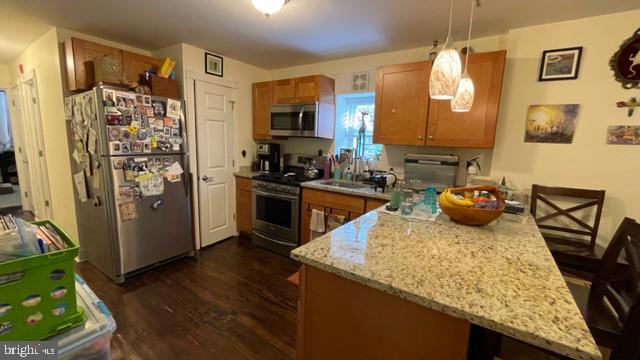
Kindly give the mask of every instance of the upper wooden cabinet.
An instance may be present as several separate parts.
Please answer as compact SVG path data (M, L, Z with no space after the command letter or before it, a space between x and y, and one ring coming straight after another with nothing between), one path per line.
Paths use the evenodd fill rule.
M69 91L85 90L89 89L94 83L94 69L93 62L105 56L108 56L115 60L122 69L123 61L122 50L108 46L95 43L81 39L71 37L64 42L67 83Z
M472 54L469 59L468 72L474 84L475 94L473 106L469 112L452 112L449 101L431 100L429 111L426 145L431 146L480 148L492 148L494 144L495 132L504 70L506 54L506 51Z
M140 75L146 71L151 70L157 73L158 69L162 66L162 60L147 56L127 51L122 51L123 57L123 70L129 82L139 81Z
M320 75L313 75L302 77L286 79L273 81L273 104L294 104L320 102L327 103L334 103L335 83L333 79ZM328 97L326 97L328 89Z
M432 100L428 94L428 83L432 63L428 61L407 64L379 67L378 71L376 99L376 113L374 129L374 142L383 144L418 145L449 147L492 148L494 144L495 133L506 55L506 51L472 54L469 59L469 74L475 86L475 97L471 112L453 112L450 108L450 101Z
M278 104L288 104L319 103L318 137L327 138L333 138L335 119L335 80L322 75L309 76L263 82L253 84L253 138L259 140L270 139L270 119L271 105Z
M272 104L290 104L294 103L295 95L296 91L295 80L294 78L290 79L286 79L273 81L273 97Z
M375 111L374 133L373 137L374 143L413 145L424 145L427 122L427 115L429 106L428 95L428 83L431 66L431 62L419 62L399 65L386 66L378 68Z
M253 84L253 94L252 98L253 108L253 138L262 140L270 138L270 114L272 97L273 97L274 82L261 82Z
M157 71L162 64L162 60L112 47L77 38L71 37L65 41L64 45L65 51L65 64L68 90L73 91L88 90L95 84L94 73L94 62L106 56L112 58L126 76L127 81L132 82L139 81L140 75L147 70L152 70ZM113 82L117 82L114 78Z

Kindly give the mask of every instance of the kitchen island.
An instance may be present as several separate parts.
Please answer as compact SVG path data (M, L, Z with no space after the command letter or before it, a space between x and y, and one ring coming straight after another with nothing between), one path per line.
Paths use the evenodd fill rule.
M419 358L466 359L471 324L496 332L573 359L600 359L601 355L532 217L506 214L488 226L472 227L455 224L442 214L436 221L410 221L379 211L372 211L355 220L294 250L290 256L304 264L301 273L298 333L298 359L349 358L346 354L364 358Z

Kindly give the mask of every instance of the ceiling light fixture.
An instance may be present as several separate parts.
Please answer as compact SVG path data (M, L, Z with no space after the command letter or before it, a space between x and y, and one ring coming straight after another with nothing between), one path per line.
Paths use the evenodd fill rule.
M468 39L466 48L464 72L461 77L455 97L451 101L451 110L455 112L469 112L472 106L474 99L475 91L473 82L468 73L468 60L471 54L470 42L474 9L476 0L472 0L469 26Z
M453 99L456 94L461 74L461 64L460 57L451 39L451 32L453 16L453 0L451 0L450 7L449 30L443 49L438 54L433 64L429 82L429 91L431 99L444 100L448 100Z
M264 14L267 17L279 11L285 4L289 2L289 0L251 0L254 7Z

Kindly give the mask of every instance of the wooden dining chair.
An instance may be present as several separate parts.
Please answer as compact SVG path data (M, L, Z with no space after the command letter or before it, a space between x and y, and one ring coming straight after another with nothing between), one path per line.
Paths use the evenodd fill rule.
M579 284L568 280L567 285L573 296L596 342L600 346L612 349L608 360L640 360L640 225L633 219L625 218L620 225L600 261L599 269L594 277L590 287L583 284ZM515 342L519 353L526 353L538 358L543 356L560 359L566 358L537 347L532 346L510 338L510 345Z
M640 224L630 218L625 218L620 225L600 261L601 265L593 280L590 288L569 282L568 285L597 344L612 349L610 360L636 360L640 359Z
M602 248L597 246L596 242L605 196L605 190L594 190L544 186L536 184L532 185L531 203L531 212L557 263L561 270L589 278L598 270L593 268L603 253ZM593 221L588 222L580 218L577 212L595 207ZM579 203L568 207L564 207L558 204L557 197Z

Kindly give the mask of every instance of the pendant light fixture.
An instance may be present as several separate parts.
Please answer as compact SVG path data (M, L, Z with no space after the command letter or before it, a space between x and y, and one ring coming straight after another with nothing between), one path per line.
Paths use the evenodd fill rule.
M475 3L478 0L472 0L470 20L469 24L468 41L467 41L464 71L461 77L455 97L451 101L451 110L455 112L467 112L471 109L474 99L475 91L473 82L468 73L468 60L471 53L470 42L471 34Z
M251 0L254 7L264 14L267 17L279 11L289 0Z
M451 39L451 32L453 16L453 0L451 0L450 7L450 13L448 34L443 48L438 54L433 64L429 82L429 91L431 99L444 100L451 100L456 94L461 74L461 64L460 57Z

